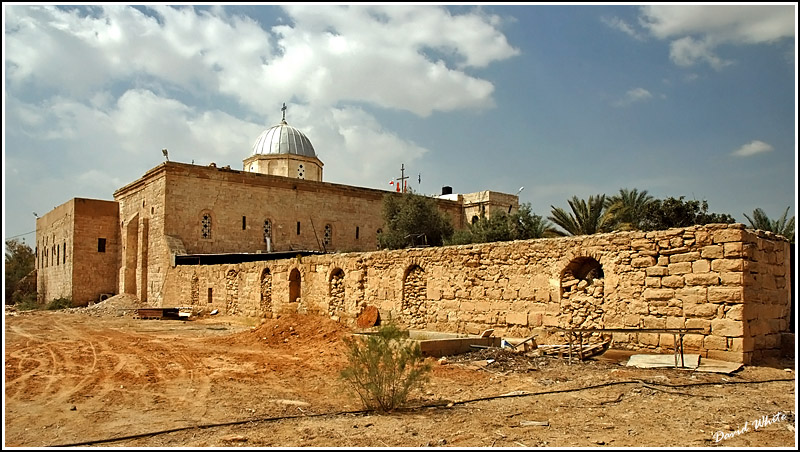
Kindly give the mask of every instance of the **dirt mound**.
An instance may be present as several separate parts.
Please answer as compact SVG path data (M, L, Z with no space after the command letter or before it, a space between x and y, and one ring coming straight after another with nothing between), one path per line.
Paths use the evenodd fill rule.
M129 294L119 294L106 299L107 300L84 307L70 309L69 311L83 313L96 317L101 316L115 316L134 315L137 308L143 307L141 302L135 295Z
M342 338L350 333L350 328L329 318L315 315L289 314L276 319L267 319L260 325L248 331L213 339L216 342L231 345L244 345L259 344L274 347L289 346L293 347L302 346L307 347L317 345L322 346L326 344L337 344L342 342Z

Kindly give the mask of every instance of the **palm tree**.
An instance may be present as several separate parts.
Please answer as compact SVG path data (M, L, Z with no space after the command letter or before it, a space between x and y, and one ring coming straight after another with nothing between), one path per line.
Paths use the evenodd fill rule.
M556 231L563 235L587 235L610 230L613 222L613 215L606 211L605 207L605 195L598 195L594 196L590 196L587 202L574 196L568 201L573 213L569 213L562 209L551 206L552 215L547 218L565 230L567 234Z
M794 229L795 218L793 217L787 221L787 218L789 207L787 207L783 214L778 220L772 221L769 218L762 209L757 208L752 212L753 218L749 217L747 214L743 214L750 223L750 226L754 229L759 229L772 232L784 236L793 244L795 232Z
M654 202L654 198L645 190L640 192L635 188L631 190L625 189L620 189L619 194L611 197L606 200L606 209L609 215L613 215L615 224L615 229L626 230L639 230L645 214L646 208Z

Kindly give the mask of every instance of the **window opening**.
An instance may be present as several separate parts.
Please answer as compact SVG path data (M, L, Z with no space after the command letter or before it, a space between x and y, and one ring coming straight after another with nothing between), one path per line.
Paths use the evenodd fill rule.
M210 214L204 214L201 221L202 227L201 235L203 239L211 239L211 227L212 223Z
M98 238L98 252L104 253L106 250L106 239L104 238Z
M330 224L326 224L324 228L323 244L327 246L331 243L332 233L332 228Z

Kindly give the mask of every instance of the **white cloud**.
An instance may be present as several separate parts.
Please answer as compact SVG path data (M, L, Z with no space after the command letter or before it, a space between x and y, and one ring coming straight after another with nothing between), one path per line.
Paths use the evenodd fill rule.
M285 6L291 25L277 25L267 31L251 18L227 15L222 7L203 11L188 7L150 6L146 13L130 7L108 5L81 9L46 6L16 6L7 8L6 50L8 91L23 99L30 93L55 93L37 103L53 107L40 115L49 118L46 137L77 138L74 121L84 116L88 126L96 123L116 132L116 147L129 152L164 148L167 142L177 142L195 150L216 146L210 155L226 155L243 140L242 134L256 134L250 121L240 120L242 107L259 115L274 114L282 101L295 98L319 111L328 110L327 121L345 120L341 106L356 102L428 116L433 112L493 107L493 84L464 72L519 54L498 29L500 18L484 14L479 8L456 16L440 6ZM29 112L37 102L17 108L28 128L46 125ZM206 104L216 104L221 93L232 108L201 113ZM388 135L376 123L371 131L381 136ZM334 130L348 130L348 124L331 124Z
M625 96L621 99L617 100L613 105L618 107L627 106L637 102L641 102L646 101L654 97L648 90L638 87L640 88L633 88L626 92Z
M34 83L69 94L84 95L115 82L155 83L197 94L216 90L263 114L263 100L291 96L316 105L334 105L341 101L365 101L384 108L404 109L426 117L433 111L491 107L492 84L464 72L519 54L497 28L500 19L477 11L453 16L445 8L428 6L305 6L285 6L293 25L277 25L267 32L251 19L221 14L220 8L202 12L189 7L150 6L150 16L130 7L116 6L94 7L92 15L50 6L8 7L7 46L8 81L13 85Z
M611 28L622 32L638 40L642 41L646 39L645 35L629 24L625 21L617 17L602 17L601 20L604 24Z
M793 5L650 5L641 7L640 23L650 31L653 36L663 39L699 34L704 35L716 43L728 42L735 43L765 43L788 37L794 37L795 21L795 9Z
M755 140L742 146L738 149L733 152L732 151L732 155L740 157L747 157L765 152L769 152L773 150L772 146L764 142L757 140Z
M705 40L697 40L688 36L670 42L670 58L676 65L687 67L704 61L716 69L720 69L732 63L722 59L714 54L714 45Z
M640 25L656 38L670 41L670 56L673 62L682 66L689 66L703 62L710 64L714 68L719 69L731 63L714 54L721 44L765 44L772 43L781 39L795 37L795 10L793 5L651 5L641 7Z

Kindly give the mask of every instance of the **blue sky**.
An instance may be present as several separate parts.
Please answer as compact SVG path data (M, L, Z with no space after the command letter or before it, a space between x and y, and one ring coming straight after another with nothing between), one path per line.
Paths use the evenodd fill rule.
M539 215L548 216L552 206L568 209L567 199L637 188L658 198L679 197L708 201L711 212L728 213L741 222L757 207L776 220L789 206L789 216L795 215L797 195L796 72L796 5L487 5L217 6L51 6L4 3L3 196L4 236L34 241L35 218L74 197L113 199L112 193L163 161L161 149L168 148L170 160L240 168L261 131L281 121L281 103L287 103L287 122L308 135L324 165L324 181L389 190L404 164L416 192L437 195L445 185L460 193L488 190L516 193Z

